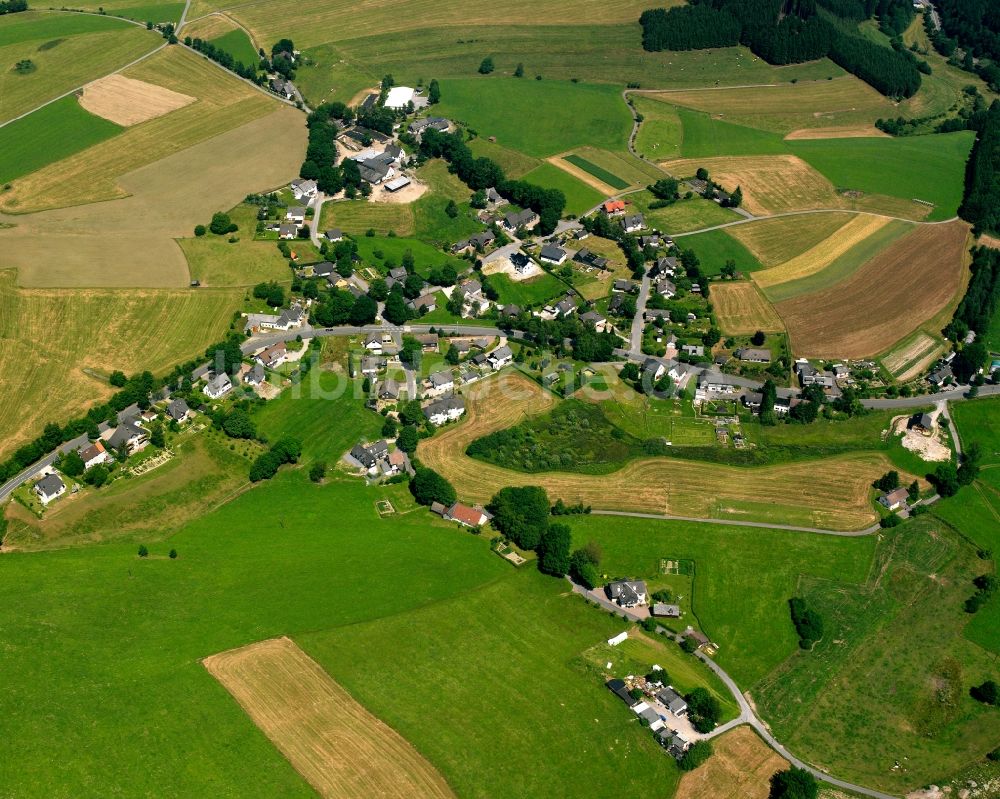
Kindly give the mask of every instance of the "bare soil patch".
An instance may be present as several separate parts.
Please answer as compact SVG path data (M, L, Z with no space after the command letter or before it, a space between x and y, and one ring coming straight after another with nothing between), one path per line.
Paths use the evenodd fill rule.
M714 755L700 768L682 776L675 799L702 799L707 796L716 799L767 799L770 788L769 780L774 773L789 768L789 763L771 749L748 726L740 726L713 741Z
M553 156L545 159L550 163L559 168L598 191L607 196L615 196L620 190L616 189L601 181L594 176L571 163L565 160L560 156Z
M362 796L408 799L419 797L450 799L454 795L443 778L405 739L358 703L291 640L281 637L211 656L202 661L206 669L229 691L258 726L321 796L336 799L351 799Z
M892 419L892 434L903 434L901 442L904 448L928 462L943 462L951 459L951 449L943 443L941 427L936 423L941 413L939 409L935 409L930 415L934 420L935 425L931 435L907 428L910 416L902 416Z
M151 83L126 77L120 74L113 74L93 82L85 86L79 99L81 106L90 112L123 126L131 126L166 114L194 102L196 98Z
M783 330L783 323L772 305L752 282L720 283L712 286L712 302L723 332L730 335L752 334L758 330L770 332Z
M382 185L378 186L374 188L370 197L370 202L393 204L406 204L413 203L425 194L429 189L428 185L411 179L411 183L401 189L394 192L390 192Z
M787 140L807 140L814 139L849 138L890 137L873 125L859 125L855 126L809 128L805 128L792 131L783 138Z
M961 288L965 271L964 252L970 228L963 221L937 225L923 225L892 244L848 278L829 288L778 303L775 307L788 328L794 352L799 355L827 358L862 358L883 352L930 320L949 304Z

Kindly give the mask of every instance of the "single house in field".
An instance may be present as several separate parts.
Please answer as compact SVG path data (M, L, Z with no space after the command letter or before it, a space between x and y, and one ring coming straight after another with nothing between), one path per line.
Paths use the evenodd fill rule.
M256 356L257 363L269 369L275 369L287 359L287 350L284 342L279 342L265 349Z
M87 447L81 447L79 454L83 462L85 470L100 464L106 463L112 460L101 441L97 441Z
M293 223L285 223L280 225L278 230L280 239L289 240L297 238L298 232L298 226Z
M555 265L561 265L566 259L567 255L566 251L559 247L552 244L547 244L540 250L540 259L544 262Z
M203 393L211 399L218 399L233 389L233 385L228 374L224 372L210 378L203 389Z
M679 605L660 603L655 603L651 609L651 615L668 618L680 618L681 614Z
M507 231L513 233L521 228L529 230L535 227L540 220L537 214L528 208L519 212L512 212L507 214L503 217L502 224Z
M119 425L107 440L107 444L110 449L117 451L124 447L126 454L130 455L144 447L149 438L147 431L131 421L126 421Z
M318 190L316 181L312 180L307 180L299 179L291 182L290 186L293 194L296 200L301 201L303 200L308 201L312 199L316 196Z
M480 527L486 524L491 517L486 511L456 502L444 514L445 519L452 520L469 527Z
M324 236L329 242L340 242L343 238L343 234L340 228L335 228L325 231Z
M908 499L908 492L906 488L900 487L879 497L879 503L889 511L895 511L902 507L906 506Z
M601 209L604 214L609 217L622 216L625 212L625 202L619 199L617 200L609 200L603 203Z
M633 214L624 217L621 221L621 225L626 233L632 233L643 229L645 226L644 216L641 214Z
M489 364L494 370L498 370L510 364L513 360L513 354L510 348L505 345L494 350L487 355L486 359Z
M771 363L771 352L769 349L755 348L741 348L734 351L734 355L738 360L754 363Z
M452 396L431 403L424 408L423 412L428 421L435 426L439 426L449 421L453 421L461 417L465 411L465 403L463 398L459 396Z
M294 87L292 83L280 78L272 78L269 83L270 90L284 99L289 100L293 99L295 95Z
M38 481L34 487L34 491L44 505L62 495L66 490L66 486L60 477L53 473L45 476Z
M600 256L586 248L581 248L573 257L574 261L590 267L602 270L606 268L609 262L607 258Z
M609 583L604 589L609 599L624 608L632 608L638 606L645 605L647 601L647 589L644 581L617 581Z
M930 413L920 413L910 419L910 428L925 435L929 436L933 434L934 426L934 420Z
M300 225L305 221L306 209L300 206L291 206L286 211L285 217L286 221L292 222Z

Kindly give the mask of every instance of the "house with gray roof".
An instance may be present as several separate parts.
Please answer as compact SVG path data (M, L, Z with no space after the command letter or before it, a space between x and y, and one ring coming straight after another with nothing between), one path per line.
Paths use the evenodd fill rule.
M764 348L739 348L733 353L738 360L754 363L771 363L771 350Z
M605 593L611 601L624 608L631 608L646 604L648 592L645 581L629 581L623 580L609 583L605 588Z
M218 399L233 389L233 385L228 374L223 371L209 379L203 389L203 393L211 399Z
M466 408L464 400L461 396L450 396L431 403L424 407L423 412L428 421L435 426L439 426L447 422L460 418L464 413Z
M192 414L188 405L182 397L171 401L166 408L166 415L173 421L180 423L187 421Z
M566 260L567 254L565 250L553 244L547 244L541 248L539 256L542 261L555 265L560 265Z
M645 227L645 223L644 216L639 213L635 214L627 215L621 219L621 225L627 234L639 231Z
M486 356L486 360L494 370L498 370L509 364L513 361L513 354L509 346L504 345L495 349Z
M41 478L34 486L34 491L44 506L66 492L66 485L59 476L54 473L51 473Z
M132 454L142 448L148 440L150 434L144 429L130 420L118 425L107 441L108 447L116 451L124 446L127 454Z
M502 224L505 229L512 233L516 232L519 228L530 229L535 227L540 220L538 215L530 209L526 209L519 212L512 212L507 214L503 217Z

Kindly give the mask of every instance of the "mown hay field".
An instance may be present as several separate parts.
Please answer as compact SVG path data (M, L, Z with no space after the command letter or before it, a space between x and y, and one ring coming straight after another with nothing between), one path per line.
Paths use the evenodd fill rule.
M886 217L867 215L857 215L849 220L833 234L800 255L776 267L758 272L753 278L763 288L804 278L819 272L850 249L878 231L891 221Z
M15 181L11 190L3 194L0 207L3 211L22 213L125 197L127 193L119 184L119 179L126 174L270 113L278 107L275 101L224 72L203 58L181 48L172 47L164 50L123 73L127 77L147 82L196 98L196 102L141 125L135 125L113 140L98 144ZM275 142L273 146L285 148L288 142Z
M606 150L588 146L584 146L576 149L573 154L579 156L594 165L609 172L629 184L624 188L645 186L665 176L655 165L636 158L629 153L617 153Z
M753 282L743 280L742 282L720 283L713 285L711 294L713 306L722 332L729 335L738 335L751 334L759 330L767 332L784 330L783 324L777 313Z
M364 200L344 200L325 203L321 212L321 227L324 231L335 226L352 235L362 235L371 228L381 235L392 233L398 236L410 236L416 231L412 204L375 203Z
M153 119L181 108L193 102L195 98L160 86L126 77L120 74L112 74L86 85L79 99L80 105L91 113L122 126L130 126Z
M15 287L13 270L0 273L0 361L11 366L0 386L0 455L5 455L38 434L47 421L63 422L113 392L106 379L91 377L85 369L103 376L118 368L129 374L146 369L158 372L199 354L209 344L221 338L242 295L242 291L189 291L23 290Z
M965 272L964 252L969 231L965 223L957 221L940 225L923 225L891 245L845 280L829 288L778 303L775 307L785 324L795 353L811 357L856 358L872 356L884 351L926 323L951 303L962 285Z
M158 22L178 22L185 6L185 2L159 2L147 0L80 0L73 5L81 10L102 12L142 23L149 21Z
M51 99L120 68L164 42L157 34L113 18L105 17L29 11L0 17L0 118L3 122L25 113ZM26 58L34 64L34 71L20 75L13 66ZM73 136L73 130L63 130L63 136Z
M509 373L477 385L466 396L469 406L465 420L420 444L419 459L449 479L465 501L487 502L499 488L508 485L543 485L553 499L561 498L568 503L582 502L597 508L640 511L706 518L722 516L750 521L782 521L837 530L862 529L875 519L868 500L870 482L887 469L889 463L882 454L868 453L772 467L744 468L666 458L634 460L618 471L599 476L553 472L527 474L504 469L465 456L466 446L478 437L511 426L530 414L545 413L556 400L520 374ZM704 491L706 485L714 486L711 492Z
M277 638L210 656L202 664L233 696L253 720L321 796L336 799L370 795L394 799L446 799L454 796L444 779L402 736L371 714L288 638Z
M727 232L746 246L765 267L776 267L807 251L832 235L852 219L849 214L832 211L827 213L814 213L755 221L726 228Z
M776 772L788 769L789 763L766 745L750 726L740 726L713 741L713 756L699 769L683 774L674 799L700 799L707 796L716 799L767 799L770 791L770 779Z

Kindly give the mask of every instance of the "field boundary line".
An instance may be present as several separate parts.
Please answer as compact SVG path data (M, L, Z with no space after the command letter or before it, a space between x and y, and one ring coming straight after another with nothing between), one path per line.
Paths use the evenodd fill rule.
M863 529L854 531L841 531L777 523L700 517L694 517L666 514L660 514L632 511L593 509L590 511L594 515L617 516L663 521L677 521L758 528L826 535L841 537L864 537L875 533L881 528L877 523Z
M808 209L782 212L733 221L686 232L672 234L672 238L679 238L759 221L803 215L838 213L875 216L909 223L917 225L944 225L960 220L959 215L945 220L928 221L924 220L913 220L871 211L837 208L822 208L820 209Z

